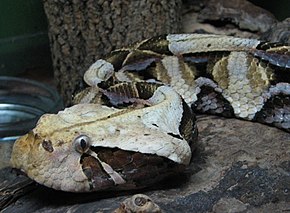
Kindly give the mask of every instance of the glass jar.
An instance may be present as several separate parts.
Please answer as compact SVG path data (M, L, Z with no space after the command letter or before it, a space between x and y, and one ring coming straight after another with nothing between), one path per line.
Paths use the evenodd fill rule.
M63 108L63 103L61 98L57 91L49 86L35 81L21 78L12 77L0 76L0 142L7 142L14 141L20 136L26 133L34 128L40 116L45 113L55 113Z

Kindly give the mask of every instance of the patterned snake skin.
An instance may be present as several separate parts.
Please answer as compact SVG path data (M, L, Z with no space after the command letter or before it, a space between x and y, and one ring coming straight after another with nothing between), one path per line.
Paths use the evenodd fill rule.
M252 39L244 39L217 35L175 34L148 39L126 48L113 51L104 59L97 60L85 74L83 79L90 86L75 96L75 105L64 110L55 115L45 115L41 117L35 129L15 142L11 159L12 166L22 170L31 178L43 185L59 190L78 192L109 190L127 190L147 187L169 176L183 171L189 165L197 134L195 119L192 111L239 118L264 123L290 132L290 45L265 43Z
M111 77L119 81L138 81L161 82L169 85L175 89L195 111L205 113L216 114L228 117L235 117L269 124L288 131L290 130L290 104L289 100L290 90L290 45L264 43L253 39L245 39L215 35L181 34L183 35L169 35L161 37L155 37L144 41L131 48L113 51L105 60L98 60L85 74L85 81L92 86L107 80Z

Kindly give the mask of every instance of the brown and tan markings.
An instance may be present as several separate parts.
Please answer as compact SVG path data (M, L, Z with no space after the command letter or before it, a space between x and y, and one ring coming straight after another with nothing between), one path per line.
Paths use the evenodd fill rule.
M195 145L197 130L193 111L243 119L265 123L290 132L290 45L264 43L254 39L237 38L218 35L184 34L173 34L156 37L142 41L127 48L113 51L104 59L97 60L83 76L88 87L75 96L75 105L55 114L49 114L41 117L36 127L31 132L17 140L14 146L11 161L13 167L23 170L31 178L43 185L59 190L77 192L112 190L128 190L147 187L167 177L184 171L189 164Z

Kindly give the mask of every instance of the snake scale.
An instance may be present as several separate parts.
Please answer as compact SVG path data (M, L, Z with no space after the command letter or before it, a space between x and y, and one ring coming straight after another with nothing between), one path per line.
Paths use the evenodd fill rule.
M169 176L183 171L189 165L197 134L194 112L214 114L259 122L274 126L290 132L290 46L286 44L268 43L252 39L230 37L219 35L187 34L172 34L147 39L129 47L113 51L104 59L97 60L83 76L88 87L75 96L75 105L67 108L57 114L47 114L42 116L33 130L16 141L13 150L11 160L12 166L22 170L31 178L43 185L59 190L79 192L110 190L127 190L147 187Z

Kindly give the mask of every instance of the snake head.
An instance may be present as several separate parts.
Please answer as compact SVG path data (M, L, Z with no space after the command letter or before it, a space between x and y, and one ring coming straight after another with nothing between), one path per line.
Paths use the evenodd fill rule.
M194 125L194 120L187 105L174 90L166 86L160 86L145 103L151 103L146 107L134 106L123 109L97 104L77 104L55 114L47 114L42 116L33 130L16 141L13 148L11 160L12 167L20 169L26 173L30 178L43 185L59 190L75 192L82 192L119 189L133 189L145 187L159 181L169 175L181 171L189 164L191 157L191 135Z
M20 169L27 174L30 178L43 185L59 190L76 192L81 191L88 191L87 178L82 171L80 163L80 153L75 150L74 143L67 143L64 141L72 139L63 137L59 140L55 140L54 137L50 137L44 133L39 133L39 129L37 128L21 137L15 142L11 158L12 167ZM46 115L41 118L39 125L46 120L50 120L54 115ZM48 130L47 133L49 134L52 132Z

